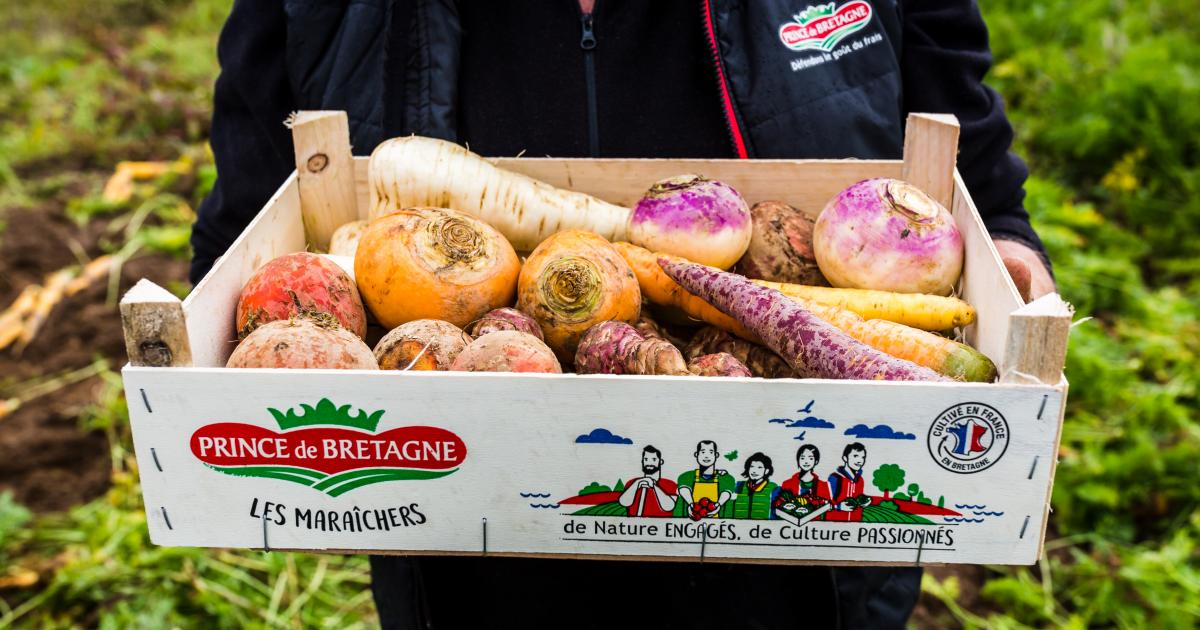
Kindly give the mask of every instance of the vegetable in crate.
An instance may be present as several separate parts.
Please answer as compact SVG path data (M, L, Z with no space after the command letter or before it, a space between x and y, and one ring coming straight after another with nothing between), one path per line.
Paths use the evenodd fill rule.
M456 371L513 372L562 373L561 367L553 352L540 340L532 335L517 331L499 331L484 335L473 341L458 356L450 369Z
M814 221L804 213L787 204L776 201L766 201L755 204L751 209L752 234L748 249L734 268L735 272L751 278L771 281L823 286L828 284L818 267L813 248Z
M970 346L929 332L880 319L865 320L851 311L796 298L792 298L815 315L832 324L857 340L890 355L927 367L953 379L976 382L991 382L996 376L996 367L990 359Z
M728 185L692 173L665 179L655 183L637 204L629 217L628 239L637 245L656 252L665 252L707 265L727 269L742 257L751 239L750 208L738 192Z
M546 342L563 362L568 362L573 358L580 339L586 331L599 322L613 320L631 323L636 321L640 312L641 296L636 278L626 262L606 240L597 234L580 230L568 230L554 235L536 248L520 270L517 309L535 318L544 333Z
M368 222L363 220L343 224L334 231L331 237L328 253L332 255L354 257L359 242Z
M768 378L796 378L795 372L789 364L772 351L759 345L734 337L727 332L713 326L708 326L696 332L685 348L685 355L690 361L700 356L717 353L728 353L744 364L753 376Z
M814 229L814 251L822 274L835 287L884 290L906 293L950 294L962 271L964 252L963 239L950 213L933 198L909 183L894 179L878 178L859 182L845 189L827 204L818 217Z
M332 315L319 314L314 316L296 316L286 320L276 320L259 326L237 345L226 364L230 368L355 369L377 370L378 366L370 348L357 336L340 326Z
M355 255L354 269L357 282L367 306L384 327L391 328L419 319L438 319L463 327L493 309L512 304L520 263L512 247L499 232L480 220L453 210L414 206L371 220L362 236Z
M489 333L505 330L514 330L530 334L544 341L544 336L540 327L533 318L513 308L505 307L498 309L492 310L468 326L467 331L472 338L477 338Z
M802 377L880 380L945 381L949 379L927 368L885 354L852 338L813 314L779 292L756 285L744 277L692 263L671 262L664 259L660 263L668 274L690 292L703 298L737 319L762 339L766 345L790 363Z
M419 136L409 136L388 140L378 145L369 159L368 176L371 199L370 219L375 219L395 210L417 206L440 206L468 213L493 226L519 251L528 252L555 233L567 229L589 230L611 240L625 239L629 210L581 193L563 190L525 176L498 168L483 158L452 142Z
M748 367L731 354L722 352L721 353L705 354L696 357L688 361L688 370L693 374L699 376L722 377L752 377L753 375Z
M795 300L806 300L851 311L866 319L882 319L929 331L943 331L972 324L976 318L975 308L959 298L913 293L898 293L874 290L820 287L755 280L755 284L779 291Z
M460 328L448 322L429 319L422 319L405 323L388 332L375 346L374 355L381 370L449 370L455 359L473 339Z
M365 337L367 324L365 310L354 281L335 263L319 255L306 252L298 252L277 257L256 270L242 289L236 308L236 328L239 339L243 339L258 327L272 321L285 320L297 315L327 314L335 318L339 324L360 337Z
M688 292L666 274L658 264L659 257L680 262L686 262L682 259L668 254L656 253L629 243L614 243L613 245L629 265L637 278L643 297L655 304L676 308L690 317L731 332L745 339L753 341L757 338L738 322L700 298Z
M645 336L631 325L616 321L607 321L596 325L589 329L580 342L574 359L576 371L580 374L688 375L689 371L679 350L665 339Z

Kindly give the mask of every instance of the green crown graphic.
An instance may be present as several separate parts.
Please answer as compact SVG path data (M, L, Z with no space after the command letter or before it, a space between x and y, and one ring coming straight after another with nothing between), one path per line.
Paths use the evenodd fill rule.
M810 6L804 11L794 15L796 22L803 26L817 19L829 16L835 14L836 3L830 3L822 5Z
M350 415L351 405L345 405L338 407L328 399L324 398L317 403L315 407L305 404L300 405L302 412L298 414L294 409L288 409L286 413L274 408L267 408L283 431L297 427L319 425L335 425L359 429L374 432L385 410L378 410L368 415L365 410L359 409L356 415Z

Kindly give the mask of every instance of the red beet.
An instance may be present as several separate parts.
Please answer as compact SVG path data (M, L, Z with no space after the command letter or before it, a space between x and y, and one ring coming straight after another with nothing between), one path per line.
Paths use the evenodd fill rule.
M314 317L300 316L289 319L269 322L258 327L239 343L227 362L228 368L357 369L378 370L375 358L370 349L361 339L342 327L329 314Z
M562 373L561 367L552 350L543 342L530 334L517 331L501 331L487 334L475 340L460 353L450 369L456 371L523 372Z
M522 332L533 335L540 340L544 340L544 335L536 320L522 312L509 306L490 311L467 327L467 333L473 338L478 338L489 333L508 330Z
M258 327L271 321L286 320L297 315L329 314L346 329L362 338L366 335L366 317L364 308L355 283L337 264L316 254L298 252L275 258L257 270L243 287L236 310L236 327L239 339L243 339Z

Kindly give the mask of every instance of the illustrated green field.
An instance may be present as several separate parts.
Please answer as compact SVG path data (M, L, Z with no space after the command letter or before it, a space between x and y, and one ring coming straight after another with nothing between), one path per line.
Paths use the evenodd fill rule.
M1053 258L1060 290L1087 321L1073 328L1067 370L1071 385L1044 560L1036 567L927 571L915 623L928 628L1195 627L1200 615L1200 297L1200 17L1194 0L1078 0L987 0L982 3L997 61L987 80L1003 94L1017 133L1016 147L1031 167L1025 202ZM186 258L191 210L211 187L215 173L205 148L213 85L218 69L213 48L230 0L76 1L6 2L6 28L0 30L0 245L21 228L10 217L33 207L63 210L82 230L96 229L108 251ZM80 415L79 428L107 437L111 458L111 484L101 496L65 512L34 513L0 491L0 627L207 628L374 627L366 558L272 552L157 548L149 544L119 377L110 371L100 378L95 401ZM180 161L182 173L142 183L128 203L104 203L99 190L117 162L129 159ZM0 375L0 401L11 395L5 375ZM186 292L182 276L172 288Z

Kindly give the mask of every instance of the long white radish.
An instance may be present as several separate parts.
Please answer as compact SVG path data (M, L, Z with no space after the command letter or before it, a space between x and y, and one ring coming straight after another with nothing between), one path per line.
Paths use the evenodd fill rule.
M508 239L516 250L528 252L554 233L569 229L581 229L597 233L610 241L624 240L630 210L581 193L563 190L520 174L500 169L478 155L454 143L420 136L388 139L376 148L370 158L368 176L371 195L370 219L374 219L393 210L423 206L447 208L470 214L490 224Z

